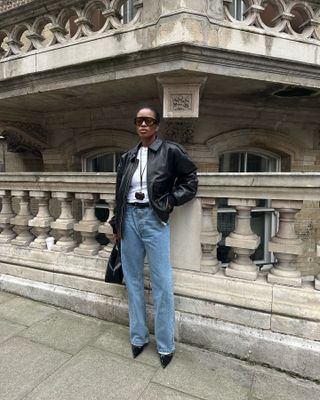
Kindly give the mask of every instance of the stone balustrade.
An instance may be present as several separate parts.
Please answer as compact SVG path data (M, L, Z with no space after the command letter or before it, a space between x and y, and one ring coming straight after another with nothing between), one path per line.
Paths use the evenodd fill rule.
M225 13L225 20L242 29L249 29L258 32L263 32L267 34L280 36L303 40L309 39L312 41L320 41L320 8L319 3L310 1L290 0L245 0L241 1L233 0L223 0Z
M78 0L65 0L58 2L47 0L39 4L35 1L10 2L6 5L0 5L0 59L6 58L52 47L80 43L84 38L110 35L118 31L123 32L124 28L135 29L139 24L150 23L150 14L154 15L153 24L162 16L166 17L172 11L172 7L165 3L156 8L150 1L136 0L90 0L85 2ZM175 0L177 9L189 10L190 15L197 14L209 17L212 24L221 26L225 25L234 29L245 30L252 32L318 44L320 37L320 6L318 2L309 2L298 0L219 0L213 2L208 0L208 4L200 6L190 2ZM142 22L142 7L147 8L146 12L147 20ZM1 19L1 11L6 13Z
M6 58L12 56L27 53L34 50L39 50L61 44L71 43L85 37L104 34L111 31L114 32L125 25L129 26L133 26L139 21L143 4L142 0L129 0L125 1L121 0L90 0L85 2L77 0L66 0L63 4L49 0L46 5L39 4L35 4L31 11L27 10L26 16L24 18L20 16L18 10L16 18L5 18L0 21L0 59ZM25 2L17 5L24 5L28 7L33 7L34 2ZM4 11L14 8L14 4L12 7L1 9Z
M201 175L197 198L186 205L175 210L172 217L172 255L174 267L178 269L187 269L201 273L216 274L222 265L217 258L217 249L221 236L217 227L217 201L221 198L228 198L228 204L236 210L234 230L226 238L226 245L233 249L233 258L225 268L225 275L237 279L256 281L260 271L250 257L260 243L260 238L251 229L251 212L259 199L270 199L274 210L278 213L278 230L269 242L268 248L274 255L275 261L267 276L267 281L274 284L300 287L302 283L301 273L297 266L297 256L303 256L302 240L295 233L295 216L302 208L304 200L320 200L319 188L320 182L320 174L314 173L250 174L206 173ZM112 246L112 231L108 222L100 222L95 215L95 202L103 200L111 218L113 214L115 178L114 173L66 173L12 174L0 175L0 197L2 201L0 216L0 242L7 245L33 249L41 249L44 253L71 253L81 257L108 258ZM104 234L108 239L104 247L96 240L97 234ZM53 235L55 242L50 252L47 249L46 239ZM319 289L320 274L316 278L316 288ZM78 208L73 207L77 202Z
M200 173L198 193L194 200L174 210L171 216L172 262L173 266L178 340L260 364L269 365L305 378L319 379L320 274L312 282L304 280L297 263L301 266L305 252L302 239L295 234L295 221L304 201L320 201L320 173L259 173L255 174L211 173ZM128 323L128 309L126 291L123 285L104 283L106 261L113 244L104 238L112 239L112 230L107 221L97 220L94 204L101 206L102 200L109 213L108 219L112 217L114 205L115 173L2 173L0 177L0 289L68 309L112 321ZM273 238L265 237L266 247L273 253L272 268L261 272L250 257L262 239L255 233L254 214L262 199L267 199L278 221ZM218 225L221 199L232 208L235 222L224 242L232 249L229 265L221 265L217 258L222 233ZM149 315L152 303L148 273L146 273L145 290ZM54 237L54 246L49 250L46 244L47 237ZM310 252L304 257L307 265ZM286 354L295 354L294 359Z

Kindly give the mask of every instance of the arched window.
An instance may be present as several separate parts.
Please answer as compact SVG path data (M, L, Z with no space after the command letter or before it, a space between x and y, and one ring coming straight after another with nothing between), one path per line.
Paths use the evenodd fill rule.
M280 171L280 158L272 153L261 151L257 149L252 149L247 151L227 152L221 155L219 159L219 172L273 172ZM276 226L276 219L270 201L261 199L257 203L257 207L252 210L252 215L251 223L252 229L261 239L260 245L256 250L252 257L255 262L260 265L268 264L273 261L271 254L268 251L268 240L275 234ZM225 246L225 238L234 230L235 222L235 209L227 205L227 199L220 199L218 211L218 229L222 234L222 239L219 245L218 252L218 259L224 263L228 263L232 258L232 248Z
M99 151L98 153L94 152L83 157L82 166L83 171L88 172L116 172L117 165L123 152L117 151L107 151L103 152Z

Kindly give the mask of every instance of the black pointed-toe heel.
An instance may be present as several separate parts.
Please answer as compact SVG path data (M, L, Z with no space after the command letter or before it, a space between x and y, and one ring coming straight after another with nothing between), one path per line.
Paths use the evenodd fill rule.
M137 346L132 344L132 346L131 344L133 358L135 358L140 355L143 351L147 344L141 346Z
M167 366L171 361L173 357L173 354L175 353L167 354L160 354L159 352L160 362L163 368L166 368Z

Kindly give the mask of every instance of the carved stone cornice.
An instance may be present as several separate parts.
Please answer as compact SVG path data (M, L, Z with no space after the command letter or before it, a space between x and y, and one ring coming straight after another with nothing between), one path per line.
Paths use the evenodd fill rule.
M7 144L8 151L19 152L29 151L38 153L48 147L46 140L46 132L42 126L38 124L29 123L17 121L5 121L1 120L0 123L0 131L1 135L5 137Z
M35 0L0 0L0 13L4 12L11 9L17 8L21 6L31 2Z
M193 143L194 133L194 121L178 120L174 120L172 121L166 121L164 131L164 138L184 145Z

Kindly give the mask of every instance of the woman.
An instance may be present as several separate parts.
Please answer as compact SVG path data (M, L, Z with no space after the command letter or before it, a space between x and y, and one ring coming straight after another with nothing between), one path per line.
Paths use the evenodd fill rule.
M151 107L144 107L138 111L134 120L140 143L121 157L117 172L115 226L117 240L121 239L121 253L124 276L128 293L130 330L130 336L133 358L137 357L149 342L149 334L146 321L146 307L144 295L144 259L146 254L149 262L154 308L155 332L156 342L161 364L165 368L171 361L175 350L174 335L175 317L172 272L170 261L170 231L168 223L169 215L175 206L179 206L192 199L196 195L197 186L196 167L180 145L162 140L156 135L159 129L160 117L159 113Z

